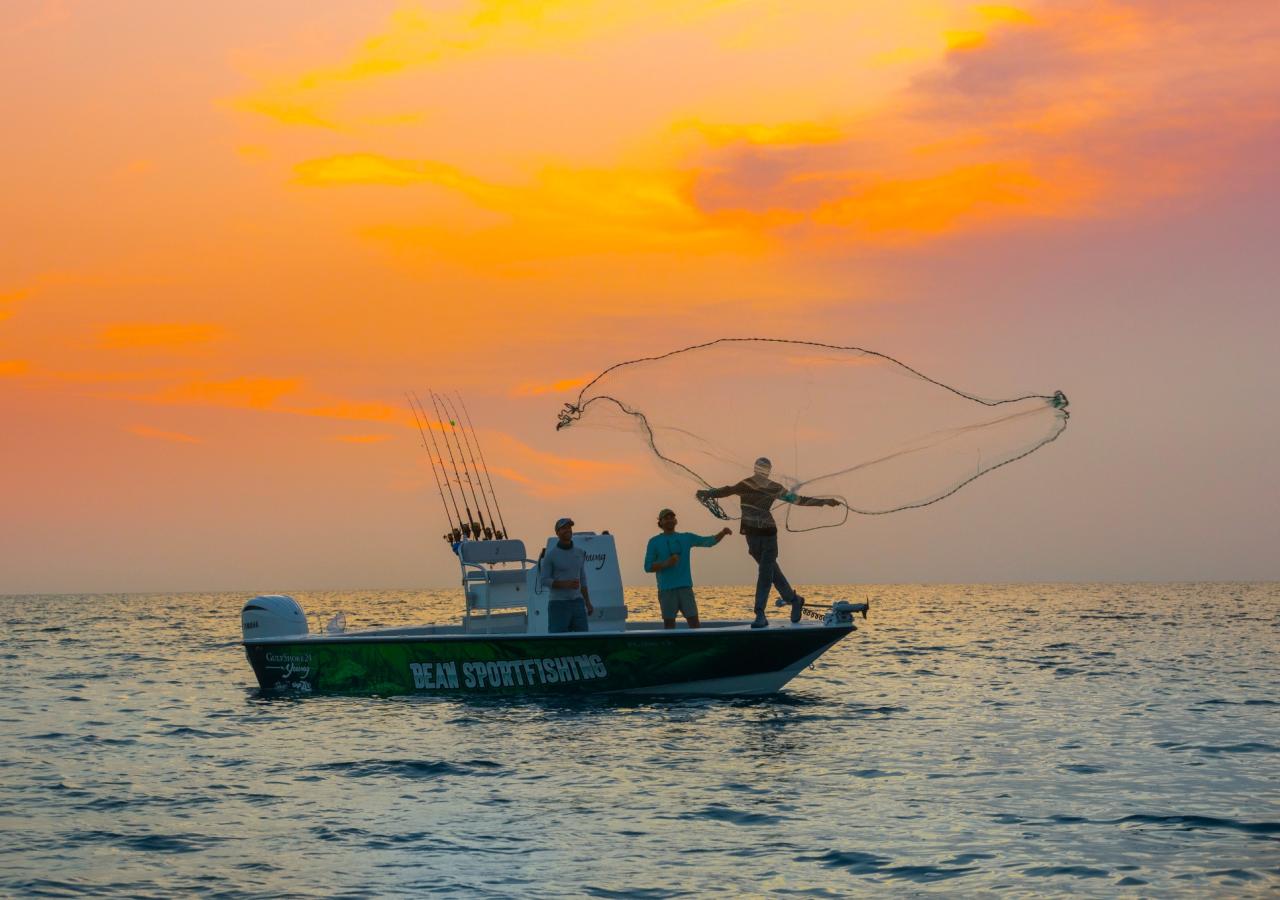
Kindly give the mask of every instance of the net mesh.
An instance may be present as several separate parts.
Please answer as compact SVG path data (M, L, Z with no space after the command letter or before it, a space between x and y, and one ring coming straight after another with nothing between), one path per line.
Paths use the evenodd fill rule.
M560 413L557 429L590 427L633 430L648 446L656 463L700 493L697 498L718 518L734 518L735 502L705 497L705 490L735 484L752 475L759 456L771 462L770 480L786 489L784 524L792 532L839 526L852 515L882 515L937 503L987 473L1026 456L1060 436L1068 422L1067 400L1061 391L999 399L981 397L944 384L887 355L863 348L769 338L725 338L655 356L615 364L594 378ZM794 502L801 497L838 500L834 505L818 506Z

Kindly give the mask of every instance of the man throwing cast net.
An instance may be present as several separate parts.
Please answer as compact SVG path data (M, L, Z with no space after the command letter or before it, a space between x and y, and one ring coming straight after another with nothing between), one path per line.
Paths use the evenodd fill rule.
M996 469L1026 457L1063 434L1068 420L1067 399L1061 391L992 398L948 385L883 353L852 346L767 338L727 338L613 365L591 380L559 414L557 429L589 427L635 433L665 475L696 490L696 497L715 518L733 518L718 501L736 495L741 505L741 530L758 565L756 623L760 625L769 584L776 586L797 620L803 604L777 566L777 535L780 528L795 533L842 527L853 515L876 516L930 506Z
M782 603L791 605L790 621L799 623L805 600L790 585L778 563L778 528L771 511L774 504L781 501L801 506L838 506L841 502L834 498L815 498L798 495L770 478L772 463L766 456L755 460L753 475L734 484L718 488L698 491L696 495L700 502L733 496L739 496L741 507L741 532L746 538L749 554L757 562L758 570L752 628L766 627L768 623L765 610L771 586L777 588Z

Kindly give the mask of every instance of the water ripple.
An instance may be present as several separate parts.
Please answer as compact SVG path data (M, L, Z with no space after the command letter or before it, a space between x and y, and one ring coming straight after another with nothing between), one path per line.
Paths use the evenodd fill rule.
M761 698L541 698L515 701L352 697L276 698L258 694L238 642L240 595L210 594L157 597L0 597L0 622L9 622L0 662L0 799L9 827L0 843L0 896L277 897L491 896L495 897L844 896L924 893L1198 897L1280 891L1280 805L1273 786L1280 730L1280 585L813 586L809 596L874 595L868 624L805 671L784 694ZM454 592L317 592L297 594L316 616L346 611L352 628L456 617ZM752 605L749 588L708 588L698 594L707 618L739 616ZM653 591L627 591L627 605L647 617Z

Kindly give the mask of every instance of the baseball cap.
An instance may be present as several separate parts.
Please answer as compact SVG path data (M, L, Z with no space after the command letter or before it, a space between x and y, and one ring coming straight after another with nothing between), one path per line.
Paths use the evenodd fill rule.
M567 525L572 527L575 523L570 517L562 517L557 520L554 527L556 531Z

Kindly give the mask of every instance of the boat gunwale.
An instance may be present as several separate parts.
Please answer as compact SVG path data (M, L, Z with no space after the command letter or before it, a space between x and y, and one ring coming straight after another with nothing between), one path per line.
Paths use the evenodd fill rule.
M733 624L716 626L710 623L700 628L613 630L535 634L519 632L420 634L332 633L313 633L242 639L243 646L254 646L316 642L389 643L420 642L545 640L619 638L654 639L658 638L703 639L719 634L746 634L764 639L772 635L821 632L831 634L835 640L859 629L852 623L826 625L818 623L786 623L783 627L752 629L747 622Z

